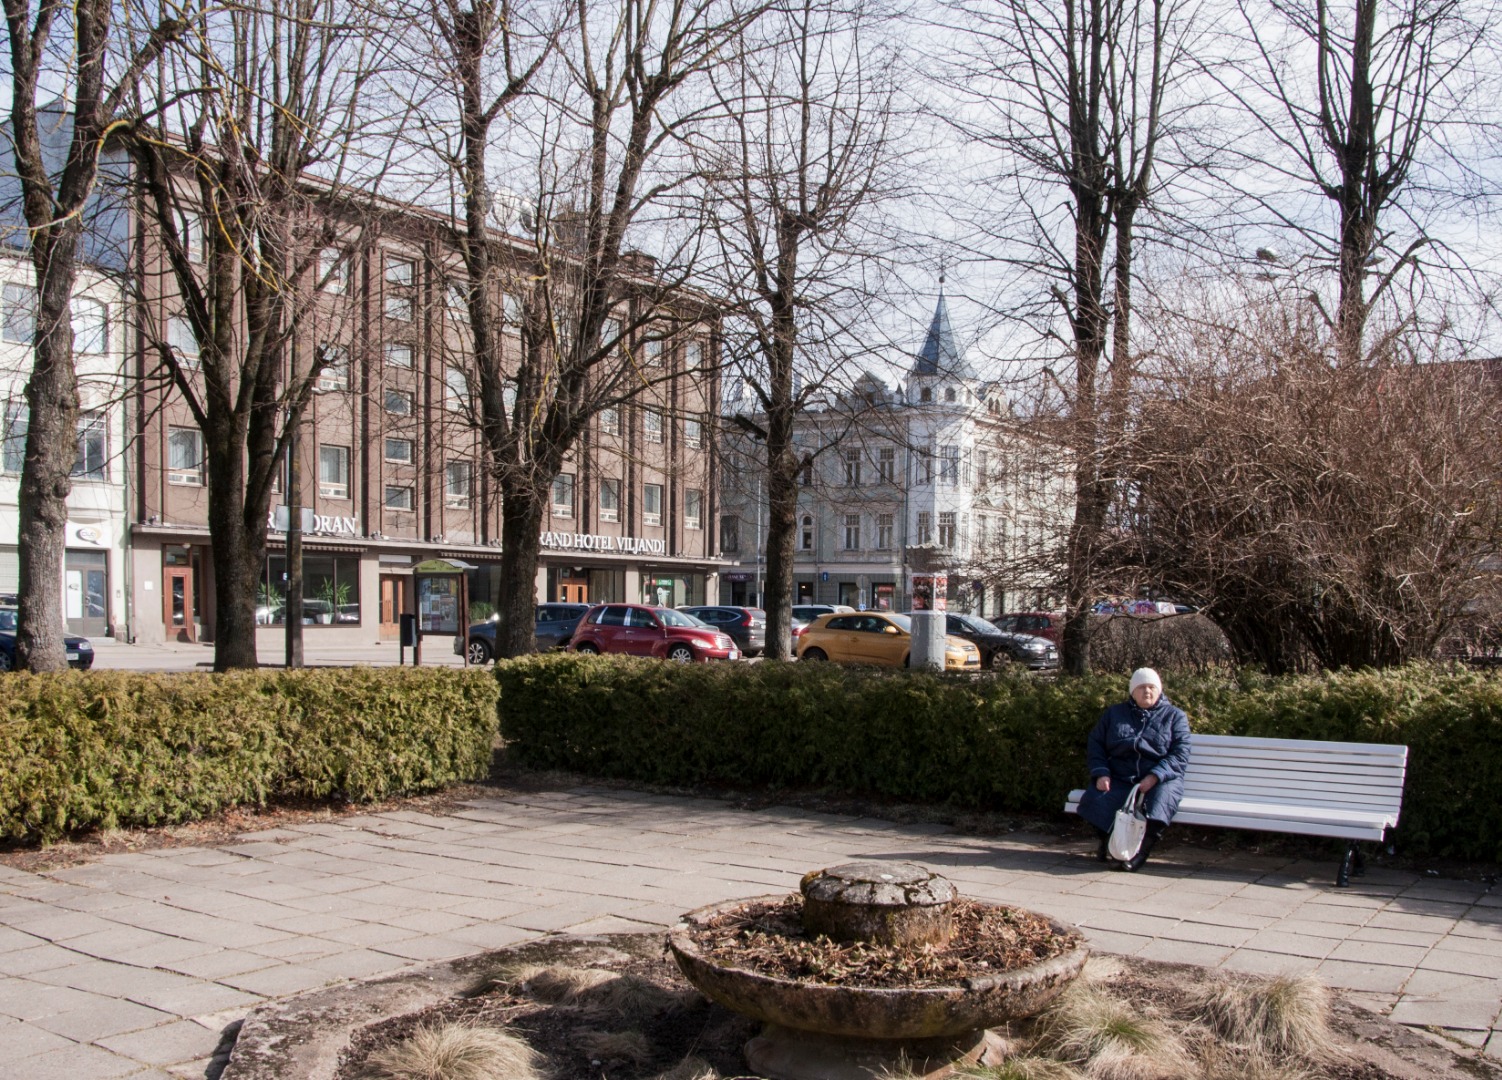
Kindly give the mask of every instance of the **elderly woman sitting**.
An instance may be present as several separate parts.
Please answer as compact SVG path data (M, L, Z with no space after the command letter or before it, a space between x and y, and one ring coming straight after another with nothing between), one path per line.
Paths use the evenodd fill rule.
M1115 868L1134 872L1144 864L1151 849L1173 818L1183 794L1183 777L1189 759L1190 731L1186 715L1162 696L1162 681L1154 669L1140 668L1131 675L1128 700L1108 707L1095 725L1088 740L1087 759L1092 780L1080 802L1079 814L1094 826L1100 836L1098 856L1102 861L1111 861L1108 845L1116 812L1123 806L1133 786L1139 784L1145 797L1143 811L1147 819L1145 839L1137 854L1128 861L1118 863Z

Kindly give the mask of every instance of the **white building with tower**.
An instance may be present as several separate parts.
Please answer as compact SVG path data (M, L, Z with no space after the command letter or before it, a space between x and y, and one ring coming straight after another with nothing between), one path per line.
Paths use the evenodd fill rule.
M1054 603L1053 591L1044 575L1007 568L1046 564L1044 553L1062 544L1068 528L1068 467L1060 448L1029 433L1016 419L1004 386L982 378L956 343L942 290L926 335L896 388L867 371L850 388L801 415L794 439L809 462L802 475L796 534L794 603L836 603L858 608L909 610L911 573L920 560L947 574L951 607L988 615ZM721 537L724 558L735 561L721 576L720 602L761 606L766 537L765 468L761 445L732 425L724 444ZM730 408L749 401L743 394Z

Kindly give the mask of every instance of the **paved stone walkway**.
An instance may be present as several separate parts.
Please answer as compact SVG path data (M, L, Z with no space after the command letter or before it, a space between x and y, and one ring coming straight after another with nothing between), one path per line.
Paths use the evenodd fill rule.
M1262 973L1309 971L1402 1023L1443 1028L1454 1038L1502 1059L1502 895L1486 886L1375 870L1346 891L1332 887L1334 862L1306 863L1172 846L1137 876L1107 872L1076 843L1026 835L992 838L958 835L941 826L905 825L777 808L746 812L712 801L585 788L481 800L450 816L403 813L367 815L252 834L225 848L165 848L37 875L0 868L0 1078L216 1077L234 1024L260 1002L337 982L502 946L550 932L608 932L662 927L688 908L727 898L794 890L803 871L856 857L911 859L944 872L966 894L1033 907L1080 924L1099 950Z

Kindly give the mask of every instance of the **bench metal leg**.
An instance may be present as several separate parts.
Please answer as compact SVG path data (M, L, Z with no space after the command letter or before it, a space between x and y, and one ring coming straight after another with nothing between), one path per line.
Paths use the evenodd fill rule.
M1354 869L1359 874L1364 868L1364 859L1360 852L1356 841L1350 841L1341 862L1336 881L1336 887L1348 887L1350 883L1350 877Z

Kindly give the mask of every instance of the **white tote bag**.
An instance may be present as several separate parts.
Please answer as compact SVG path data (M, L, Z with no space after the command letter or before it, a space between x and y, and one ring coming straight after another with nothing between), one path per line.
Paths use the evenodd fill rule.
M1123 862L1129 861L1138 853L1144 840L1146 829L1146 819L1142 811L1145 794L1140 791L1140 785L1134 785L1121 809L1116 812L1108 847L1109 853L1113 859Z

